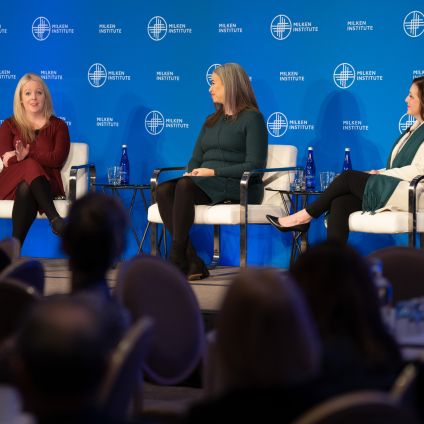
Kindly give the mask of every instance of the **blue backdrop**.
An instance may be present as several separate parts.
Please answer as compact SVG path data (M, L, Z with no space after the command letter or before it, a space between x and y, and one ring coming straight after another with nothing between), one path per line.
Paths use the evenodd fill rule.
M87 141L90 146L90 158L97 166L99 179L105 179L106 167L119 162L121 144L128 144L131 167L131 182L147 183L154 167L186 164L205 116L214 110L208 91L208 77L217 64L235 62L241 63L251 78L261 110L269 124L279 118L280 125L269 131L269 144L295 144L299 150L299 165L305 162L307 146L314 146L317 170L341 170L344 147L351 146L354 169L382 168L393 141L408 121L404 102L412 77L424 75L424 65L419 57L424 45L424 5L418 0L389 1L347 0L343 2L306 0L273 1L227 0L224 6L192 0L120 1L82 1L62 2L46 0L42 2L11 2L0 13L0 120L11 115L13 93L18 79L26 72L35 72L45 78L52 92L56 114L68 122L72 141ZM290 235L281 235L266 226L252 226L249 235L249 263L287 266ZM51 234L46 222L38 220L31 231L22 253L37 256L61 256L58 240ZM365 253L384 245L405 242L403 237L362 235L354 234L349 241ZM238 264L238 229L224 229L223 264ZM197 226L193 231L194 242L205 257L211 256L212 244L211 228ZM143 205L138 199L135 211L135 222L140 232L146 223ZM311 227L310 240L314 242L326 236L322 222L318 221ZM2 221L0 230L3 237L10 234L10 222ZM136 253L135 243L130 236L126 256Z

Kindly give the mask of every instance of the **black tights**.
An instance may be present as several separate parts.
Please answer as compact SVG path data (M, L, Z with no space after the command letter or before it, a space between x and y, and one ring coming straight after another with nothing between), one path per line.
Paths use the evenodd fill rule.
M192 180L190 177L183 177L179 179L166 181L158 186L157 191L157 200L159 212L166 228L171 232L173 240L178 243L185 243L188 239L189 231L194 221L195 209L195 204L209 204L211 200L208 195L201 190Z
M328 211L329 213L327 225L327 238L340 240L346 243L349 235L349 226L348 221L350 213L361 210L362 208L362 199L366 184L370 174L358 171L347 171L338 176L322 194L312 203L306 207L306 211L314 218L316 218Z
M20 182L16 188L15 193L15 199L12 212L12 222L13 228L12 235L21 241L22 245L31 226L39 210L43 211L46 215L49 221L59 216L53 202L50 184L44 176L39 176L33 180L29 186L25 181Z

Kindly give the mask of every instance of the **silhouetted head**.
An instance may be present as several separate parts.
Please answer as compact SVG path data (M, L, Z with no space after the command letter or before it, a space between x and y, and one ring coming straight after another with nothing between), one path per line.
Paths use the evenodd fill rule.
M381 317L379 301L368 262L352 248L336 241L327 241L311 247L298 258L291 270L292 274L302 290L314 316L322 339L324 343L329 343L340 338L350 340L370 363L384 362L389 358L399 358L398 350L393 340L387 332Z
M97 307L92 305L88 298L69 296L59 296L46 299L37 303L25 319L16 339L16 352L15 365L18 383L30 408L37 413L53 410L73 410L93 404L98 388L104 377L111 348L109 340L109 328L107 320L107 305L103 305L103 309L100 313Z
M316 330L311 316L301 293L287 273L283 274L277 270L248 268L235 278L227 292L217 321L217 346L218 360L222 367L223 386L229 388L248 388L280 385L287 386L304 382L316 375L319 371L320 347Z
M128 221L127 214L119 200L111 196L101 193L90 193L74 201L71 207L62 237L62 249L69 257L70 269L95 277L102 278L108 270L120 256L125 249Z

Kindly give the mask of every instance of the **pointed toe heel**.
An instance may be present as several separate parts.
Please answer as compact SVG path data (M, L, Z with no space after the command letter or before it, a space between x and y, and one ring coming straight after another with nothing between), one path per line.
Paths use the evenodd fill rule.
M277 229L282 232L294 232L292 231L299 232L304 232L308 231L310 224L310 223L294 225L292 226L283 226L279 224L278 217L277 217L270 215L266 215L266 217L273 227Z

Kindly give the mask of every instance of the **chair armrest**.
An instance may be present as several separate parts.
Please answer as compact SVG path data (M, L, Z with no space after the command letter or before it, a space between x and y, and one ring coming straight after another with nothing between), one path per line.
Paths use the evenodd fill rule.
M412 225L412 236L415 242L416 231L417 227L417 188L419 183L424 179L424 175L419 175L414 178L410 183L408 193L408 198L409 218L410 222L409 223L409 229Z
M280 172L298 170L303 170L304 167L297 166L293 166L293 167L271 168L256 169L251 171L245 171L242 176L240 183L240 205L247 208L248 202L248 187L251 177L255 175L262 174L269 172Z
M247 258L247 233L248 213L248 189L250 178L254 175L263 174L267 172L283 172L287 171L300 170L304 167L295 166L290 167L256 169L251 171L244 172L240 181L240 253L240 266L242 267L246 266Z
M90 191L94 191L95 189L94 185L96 181L96 169L94 164L89 163L87 164L79 165L75 165L71 167L70 171L69 192L69 200L73 203L76 199L76 189L78 170L88 170L89 185Z
M185 166L177 166L175 167L170 167L160 168L154 169L154 170L150 179L151 193L151 202L152 204L156 203L156 190L158 183L159 175L164 172L174 171L181 170L185 170L188 168Z

